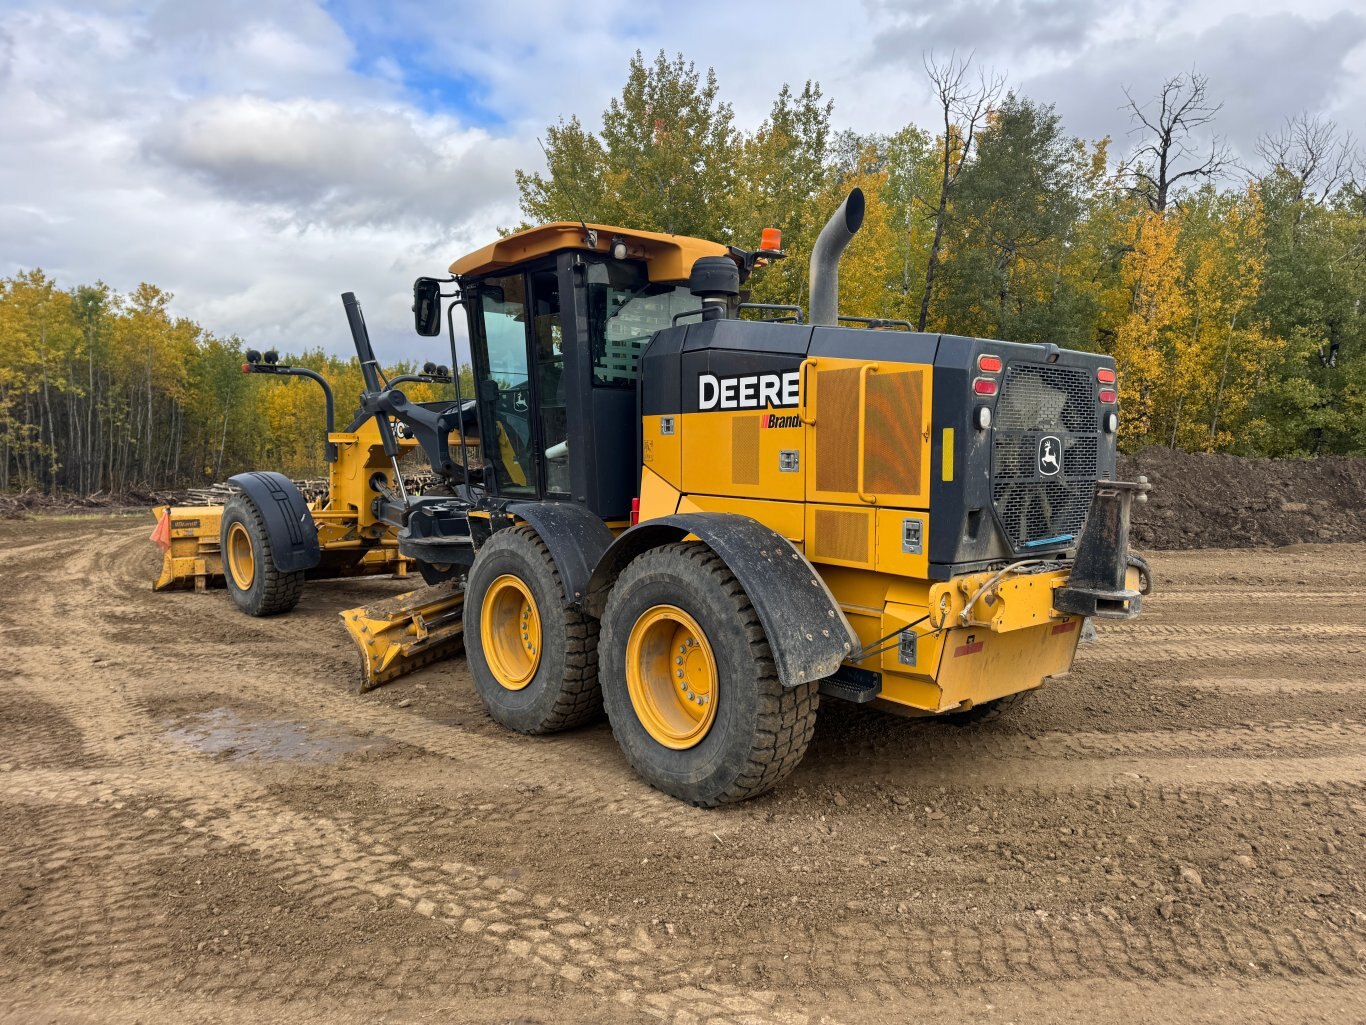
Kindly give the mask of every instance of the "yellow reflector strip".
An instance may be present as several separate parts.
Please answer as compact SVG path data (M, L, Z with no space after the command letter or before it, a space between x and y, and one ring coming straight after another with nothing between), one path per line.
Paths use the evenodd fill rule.
M946 482L952 482L954 478L954 442L955 432L953 428L945 428L943 432L942 449L942 480Z

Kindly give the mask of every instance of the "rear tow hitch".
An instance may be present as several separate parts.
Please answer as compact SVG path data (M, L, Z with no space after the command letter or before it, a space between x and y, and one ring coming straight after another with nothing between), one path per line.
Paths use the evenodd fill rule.
M1068 584L1054 591L1053 607L1063 613L1088 617L1127 620L1139 615L1142 595L1150 589L1150 577L1143 562L1139 573L1144 583L1141 589L1128 589L1126 577L1131 564L1142 560L1128 556L1128 542L1132 502L1146 502L1151 486L1146 477L1140 476L1136 482L1098 481Z

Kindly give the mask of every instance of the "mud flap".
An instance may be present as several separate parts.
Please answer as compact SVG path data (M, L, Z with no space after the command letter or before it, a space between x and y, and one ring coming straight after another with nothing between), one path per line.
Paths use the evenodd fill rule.
M306 501L293 482L282 474L274 472L249 472L230 477L229 483L239 488L255 505L261 514L269 537L273 562L279 571L288 573L313 569L319 564L320 549L316 527Z
M581 605L588 588L591 573L613 541L613 535L603 521L583 506L562 502L514 503L507 506L506 511L524 521L533 528L549 550L563 584L566 604L572 608Z
M608 593L621 570L643 552L693 535L715 552L735 575L753 605L768 639L779 679L786 688L820 680L833 674L859 642L834 596L809 561L787 539L750 517L727 513L686 513L649 520L621 534L603 555L588 582L584 610L600 619L605 607Z

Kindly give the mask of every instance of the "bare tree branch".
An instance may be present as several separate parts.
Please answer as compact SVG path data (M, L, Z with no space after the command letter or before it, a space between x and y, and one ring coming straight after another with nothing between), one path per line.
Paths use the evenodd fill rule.
M1125 173L1133 180L1135 193L1142 196L1154 212L1164 212L1173 199L1173 188L1180 181L1196 178L1210 180L1221 178L1233 163L1232 154L1224 140L1216 135L1210 139L1207 153L1203 144L1196 149L1194 137L1215 120L1223 105L1211 103L1208 96L1208 79L1193 70L1167 79L1155 100L1140 105L1127 87L1124 92L1133 127L1128 134L1140 137L1140 143L1134 152L1135 160Z
M1352 181L1358 160L1355 141L1350 133L1342 133L1335 121L1302 112L1286 120L1278 132L1262 135L1255 149L1271 171L1290 175L1297 183L1296 200L1309 200L1321 206L1343 185Z

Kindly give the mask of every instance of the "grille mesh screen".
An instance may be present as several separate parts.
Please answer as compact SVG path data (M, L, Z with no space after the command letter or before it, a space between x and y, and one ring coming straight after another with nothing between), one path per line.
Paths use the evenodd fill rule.
M865 486L873 495L919 496L921 486L921 463L923 448L921 416L924 372L917 371L871 374L867 385L865 419L865 451L864 468Z
M759 451L760 445L759 432L760 416L737 416L732 421L732 480L734 484L759 485L760 469L759 465L760 459Z
M817 508L814 513L814 535L812 550L814 558L826 557L850 562L867 563L869 559L869 538L870 514L866 512Z
M1028 549L1032 543L1060 540L1038 548L1064 547L1079 537L1091 503L1098 472L1098 418L1094 384L1088 369L1016 363L1007 367L997 408L992 457L992 494L995 513L1003 532L1016 549ZM1061 469L1054 477L1040 472L1040 445L1043 438L1056 437L1061 444Z
M849 368L815 373L817 392L816 469L816 489L826 492L854 492L857 486L858 404L859 368Z
M1029 431L1091 433L1097 431L1097 413L1095 387L1089 371L1082 368L1013 363L1007 368L995 417L997 431Z

